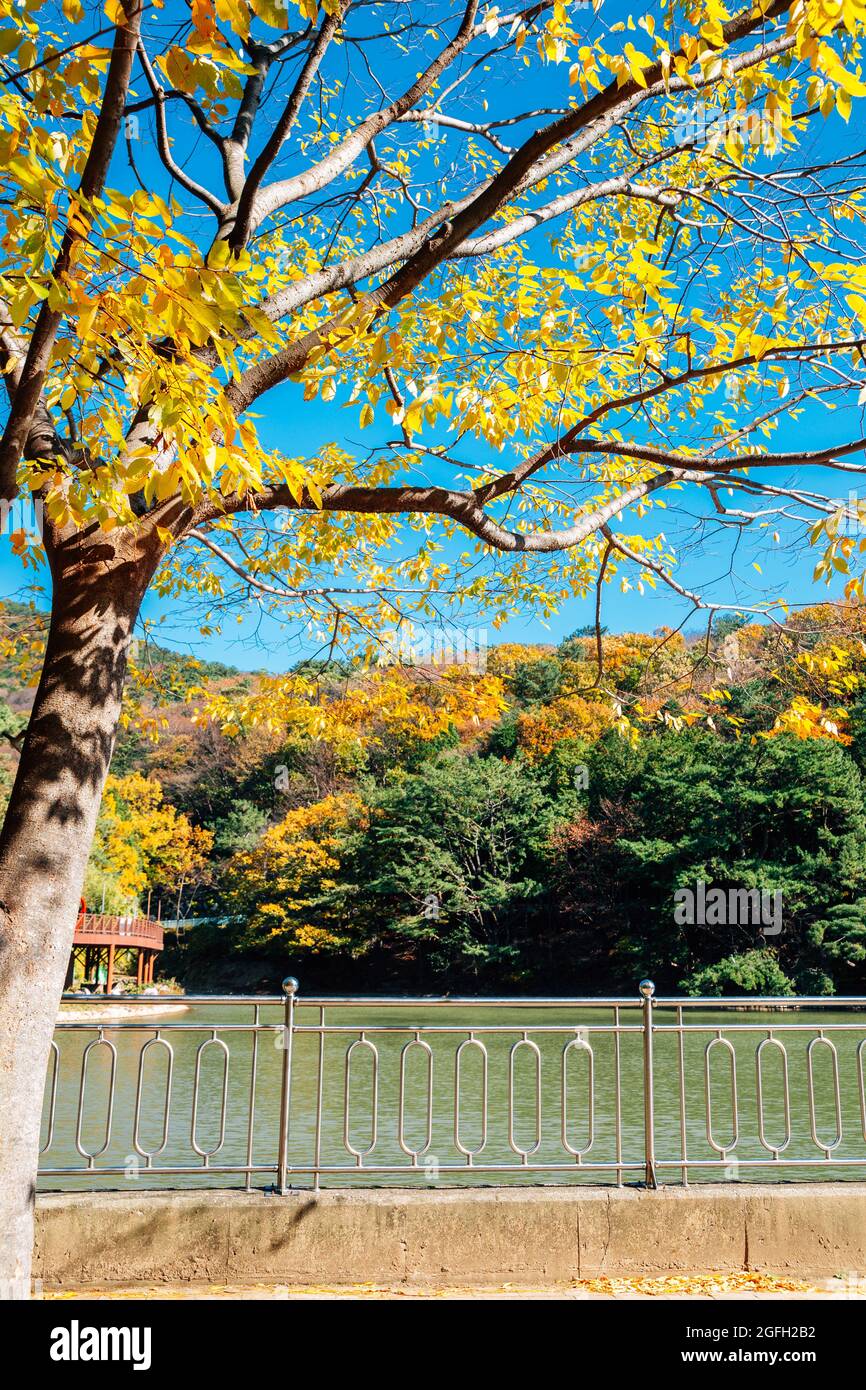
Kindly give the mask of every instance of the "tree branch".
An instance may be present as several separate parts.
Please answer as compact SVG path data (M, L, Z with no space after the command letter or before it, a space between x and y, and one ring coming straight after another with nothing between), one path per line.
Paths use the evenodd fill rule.
M341 25L351 0L343 0L336 11L325 16L280 118L264 147L254 163L245 181L237 206L237 210L228 235L229 243L234 251L246 244L251 228L255 201L261 183L280 151L295 121L315 75L333 38Z
M226 207L219 198L189 176L176 162L172 156L168 134L165 111L165 94L157 79L145 49L143 41L140 37L138 43L138 52L145 76L154 98L157 129L157 146L162 163L173 179L221 218L226 213Z
M388 106L371 114L317 164L289 179L277 181L261 189L256 200L251 225L257 226L276 210L321 189L347 169L377 135L415 105L432 87L437 80L476 35L474 23L479 0L468 0L458 32L406 91Z
M645 70L645 87L631 79L620 85L614 81L582 105L533 134L465 206L444 223L439 234L426 240L388 280L365 295L360 304L378 316L404 299L525 184L544 155L581 130L588 143L594 143L598 121L609 123L654 94L677 85L676 79L666 79L660 61ZM235 410L245 410L264 392L302 369L315 349L328 345L330 334L339 328L343 316L337 316L251 367L228 388L228 397ZM792 0L777 0L763 13L744 11L723 26L722 49L736 42L789 8ZM785 38L740 57L752 63L762 60L768 50L780 51L792 45L793 38ZM563 164L574 158L575 150L571 145L564 156L559 152ZM342 146L316 168L322 168ZM299 198L313 187L296 192ZM378 131L368 131L369 139ZM354 135L364 130L365 122Z
M117 26L102 100L93 137L79 186L79 202L72 208L53 269L52 280L61 283L71 266L74 248L81 239L89 233L92 202L102 191L121 125L140 27L143 0L122 0L126 23ZM51 308L46 298L40 307L0 445L0 498L11 500L17 493L16 475L19 461L28 443L63 311Z

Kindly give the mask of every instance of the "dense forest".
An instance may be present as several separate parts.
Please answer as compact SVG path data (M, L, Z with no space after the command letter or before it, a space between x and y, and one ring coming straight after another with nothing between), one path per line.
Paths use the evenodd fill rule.
M437 663L366 668L338 662L306 664L279 678L196 661L145 643L137 648L124 731L117 744L88 872L87 905L94 911L150 910L186 923L164 953L163 970L192 988L269 988L289 970L314 990L628 992L648 972L663 990L697 993L857 993L866 988L866 611L827 604L790 616L784 625L725 617L703 632L610 635L582 629L557 645L493 644L466 666L445 656ZM7 604L3 616L0 729L5 738L1 777L8 788L38 655L42 614ZM760 923L680 924L674 894L697 884L781 894L782 930L770 934Z

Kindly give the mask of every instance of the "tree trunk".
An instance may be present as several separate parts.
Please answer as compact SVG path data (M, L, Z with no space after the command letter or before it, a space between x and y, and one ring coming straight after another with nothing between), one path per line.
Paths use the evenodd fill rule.
M43 668L0 841L0 1297L29 1298L34 1198L43 1092L50 1046L67 968L86 865L118 724L130 639L141 602L156 563L154 556L98 532L74 535L53 554L54 598Z

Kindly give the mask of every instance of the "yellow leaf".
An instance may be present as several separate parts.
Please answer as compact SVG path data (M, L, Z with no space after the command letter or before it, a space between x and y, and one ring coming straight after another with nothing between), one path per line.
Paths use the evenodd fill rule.
M234 33L241 37L246 37L249 32L250 22L250 13L245 0L215 0L217 15L223 22L231 26Z

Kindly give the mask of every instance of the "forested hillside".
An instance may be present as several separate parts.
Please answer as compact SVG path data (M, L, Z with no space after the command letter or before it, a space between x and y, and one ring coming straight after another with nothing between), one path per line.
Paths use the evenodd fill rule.
M852 993L866 989L866 612L825 604L790 617L784 626L725 618L699 635L577 632L559 645L491 645L471 667L447 660L423 666L302 665L281 677L241 672L140 643L125 726L116 749L86 883L89 908L121 911L145 907L196 921L165 954L164 969L190 987L269 987L289 969L310 989L630 991L646 972L664 989L695 992ZM782 930L766 934L759 925L678 924L674 893L697 883L782 894ZM16 732L38 661L41 615L11 606L4 615L3 684L4 779L14 771Z

